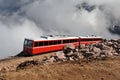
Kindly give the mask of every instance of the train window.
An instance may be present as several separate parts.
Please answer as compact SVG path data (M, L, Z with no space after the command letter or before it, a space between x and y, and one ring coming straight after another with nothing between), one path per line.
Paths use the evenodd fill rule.
M81 39L81 41L86 41L86 39Z
M58 44L61 44L61 40L58 40Z
M77 42L77 39L75 39L74 42Z
M81 41L84 41L84 39L81 39Z
M93 41L93 39L89 39L91 38L87 39L82 39L82 41Z
M28 46L31 47L32 47L32 41L28 41Z
M90 41L93 41L93 39L90 39Z
M69 43L78 42L78 39L72 39L68 40L63 40L63 43Z
M69 43L71 41L69 40L63 40L63 43Z
M50 40L49 45L53 45L53 41L51 41Z
M64 40L63 39L63 43L66 43L68 41Z
M93 41L96 41L96 39L93 39Z
M72 42L78 42L78 39L73 39Z
M48 41L45 41L44 44L44 46L48 46Z
M72 43L72 40L70 40L70 43Z
M71 40L67 40L66 43L69 43L70 41Z
M69 43L69 40L66 40L66 43Z
M39 42L39 46L43 46L43 42Z
M33 42L30 40L25 39L24 44L24 46L32 47Z
M27 46L27 42L29 41L25 40L24 42L24 46Z
M75 38L74 40L73 38L72 42L76 42Z
M63 40L63 43L65 43L65 40Z
M95 42L97 39L94 39Z
M74 42L74 39L71 41Z
M54 41L54 44L57 44L58 42L59 41Z
M75 42L74 38L73 41L74 42Z
M90 39L86 39L86 41L93 41Z
M83 39L83 41L87 41L87 39Z
M85 41L88 41L88 39L85 39Z
M38 47L39 46L37 41L36 43L35 41L34 46L34 47Z

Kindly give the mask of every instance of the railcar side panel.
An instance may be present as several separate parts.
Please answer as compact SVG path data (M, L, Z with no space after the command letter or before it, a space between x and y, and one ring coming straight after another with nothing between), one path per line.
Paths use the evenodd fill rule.
M68 45L66 44L59 44L57 45L52 45L39 47L34 47L32 53L33 54L35 54L33 55L43 53L55 51L62 50L65 45ZM72 44L76 47L80 44L77 42L73 43Z

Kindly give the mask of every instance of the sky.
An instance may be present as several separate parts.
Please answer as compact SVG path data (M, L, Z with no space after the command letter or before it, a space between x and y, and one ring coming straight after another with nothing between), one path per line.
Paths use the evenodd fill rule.
M30 38L35 37L33 38L38 38L42 35L46 35L50 34L57 35L61 34L82 35L94 35L101 36L104 38L110 39L115 38L120 38L120 33L114 30L114 26L117 25L119 29L120 21L120 12L119 8L120 2L119 0L0 0L0 58L5 58L5 57L17 55L19 53L23 50L23 42L25 38Z

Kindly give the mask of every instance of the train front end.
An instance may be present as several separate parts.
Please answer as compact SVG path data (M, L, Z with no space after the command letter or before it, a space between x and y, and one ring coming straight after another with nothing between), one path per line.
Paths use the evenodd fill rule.
M33 49L33 40L27 39L24 40L23 50L24 54L28 55L32 55Z

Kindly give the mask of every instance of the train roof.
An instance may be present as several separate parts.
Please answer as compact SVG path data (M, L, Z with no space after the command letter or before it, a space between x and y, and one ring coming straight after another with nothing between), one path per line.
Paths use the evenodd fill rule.
M92 36L94 35L90 36L80 36L66 35L54 35L56 36L50 35L46 35L48 36L40 36L40 38L25 38L29 40L37 41L50 40L57 40L66 39L70 39L83 38L103 38L98 36Z
M67 35L69 36L63 35L54 35L56 36L50 35L46 35L48 36L40 36L40 38L25 38L27 39L36 41L40 40L38 41L47 40L55 40L68 39L74 39L79 37L75 36L71 36Z
M100 36L90 35L92 36L78 36L81 38L103 38Z

